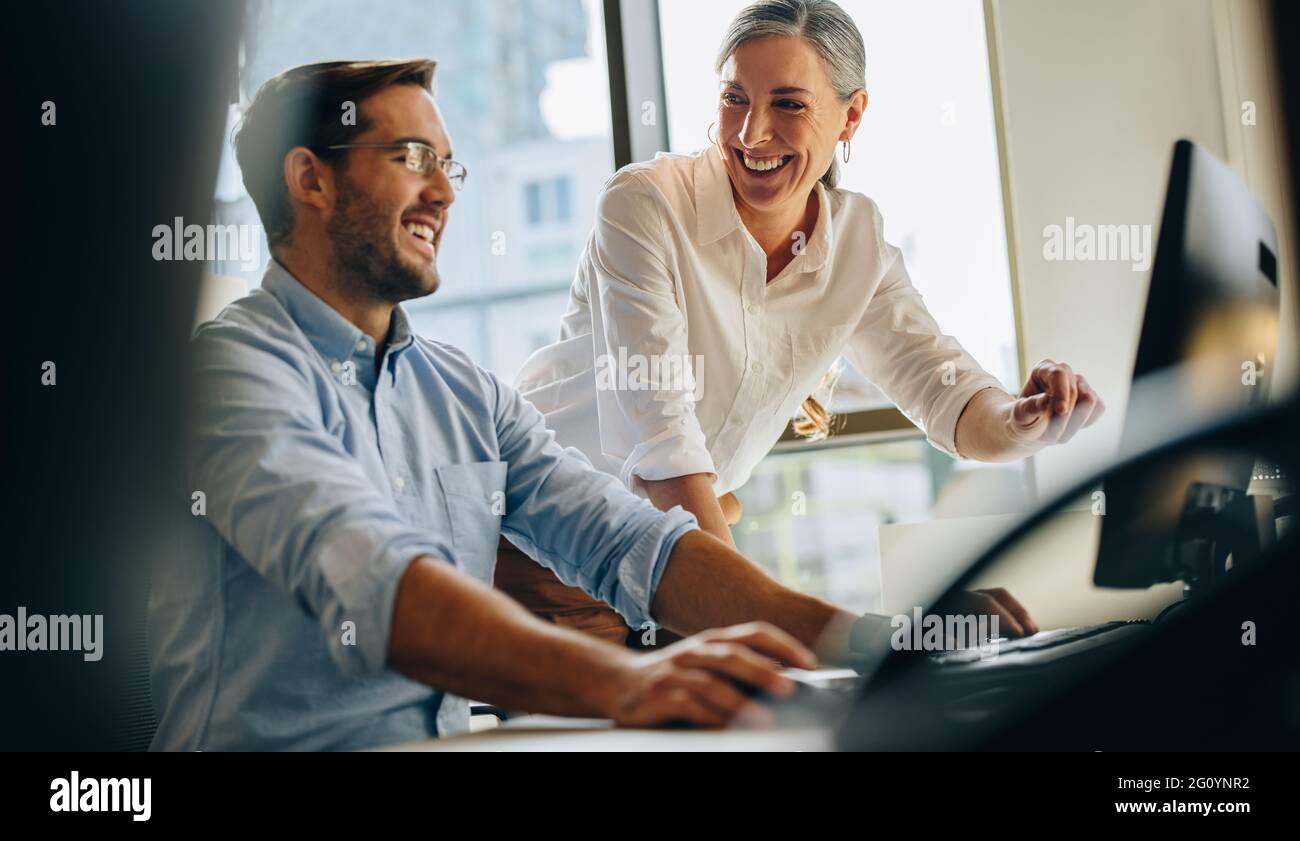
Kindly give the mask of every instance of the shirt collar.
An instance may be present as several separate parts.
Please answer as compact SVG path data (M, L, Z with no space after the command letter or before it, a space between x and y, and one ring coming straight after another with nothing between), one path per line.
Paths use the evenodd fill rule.
M698 153L694 165L694 189L697 218L697 239L700 246L710 245L743 225L735 207L730 180L716 147L711 145Z
M697 239L700 246L710 245L743 226L735 205L730 179L715 147L711 146L698 153L694 163L694 192L697 215ZM830 198L824 184L819 179L814 187L819 205L818 218L814 232L805 249L798 271L816 271L823 267L833 246Z
M373 344L362 330L353 324L290 274L282 264L273 258L269 262L260 287L277 299L310 342L323 357L330 360L345 360L360 352L373 357ZM413 343L414 338L404 307L394 306L388 346L389 355L395 355Z
M830 196L824 184L819 179L814 187L819 205L818 217L813 234L802 256L802 265L798 267L800 271L807 272L820 270L824 266L833 247L833 229Z

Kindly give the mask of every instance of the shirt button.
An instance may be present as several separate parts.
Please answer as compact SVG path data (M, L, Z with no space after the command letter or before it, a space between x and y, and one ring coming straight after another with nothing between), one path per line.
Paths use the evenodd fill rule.
M356 350L360 352L364 352L368 346L366 341L363 339L358 341L356 346Z
M330 366L331 370L335 373L339 373L343 367L339 361L333 361Z
M748 313L752 315L756 315L758 311L757 305L753 304L749 304L746 309L747 309Z
M760 373L763 369L763 364L760 362L756 362L752 364L751 370L755 373Z
M399 490L403 489L405 485L405 479L401 476L396 476L393 480L394 487Z

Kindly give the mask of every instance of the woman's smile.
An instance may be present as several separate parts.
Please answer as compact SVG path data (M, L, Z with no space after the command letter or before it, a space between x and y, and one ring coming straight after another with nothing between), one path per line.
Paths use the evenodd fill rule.
M783 168L793 159L795 155L752 155L742 150L733 149L733 152L746 170L757 176L770 175Z

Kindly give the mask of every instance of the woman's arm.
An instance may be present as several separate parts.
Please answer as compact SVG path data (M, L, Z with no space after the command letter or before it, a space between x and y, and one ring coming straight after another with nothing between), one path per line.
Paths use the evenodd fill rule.
M650 501L660 510L668 510L678 504L696 516L701 529L715 536L734 549L735 544L729 529L729 519L724 513L721 500L713 493L711 474L696 473L668 479L658 480L643 480ZM735 501L736 520L739 513L739 503ZM735 498L728 493L730 499L733 503Z
M999 388L987 388L976 393L967 404L958 420L955 433L955 447L962 457L988 462L1010 461L1031 455L1047 445L1067 442L1082 428L1096 422L1105 411L1104 403L1083 376L1074 373L1068 364L1044 360L1034 367L1020 395L1014 396Z
M598 361L636 357L661 362L636 378L628 371L628 388L597 388L598 415L603 452L624 460L619 478L629 486L643 481L652 504L664 511L678 504L695 514L703 528L732 546L724 517L712 488L715 466L696 413L697 399L695 377L676 377L670 372L695 369L685 315L679 302L669 240L655 188L637 172L623 172L612 179L599 200L594 235L589 251L595 352Z
M974 396L1000 383L983 369L955 338L944 333L910 280L900 251L884 241L877 215L877 240L883 245L880 258L885 271L862 317L843 350L843 357L884 393L911 421L924 429L930 442L943 451L956 457L955 430L964 408L970 405Z
M876 232L884 274L862 318L844 350L845 357L884 392L912 421L924 427L931 442L950 455L992 462L1023 458L1050 444L1066 442L1082 428L1095 422L1104 413L1104 404L1082 376L1075 374L1067 364L1044 360L1035 366L1019 396L1007 393L953 337L944 334L912 284L900 251L883 240L883 223L875 213Z

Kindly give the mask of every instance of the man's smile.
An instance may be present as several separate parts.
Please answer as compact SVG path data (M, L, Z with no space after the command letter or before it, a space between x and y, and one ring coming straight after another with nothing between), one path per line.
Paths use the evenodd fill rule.
M440 223L430 217L424 216L408 216L402 220L402 228L408 235L416 249L431 259L435 256Z

